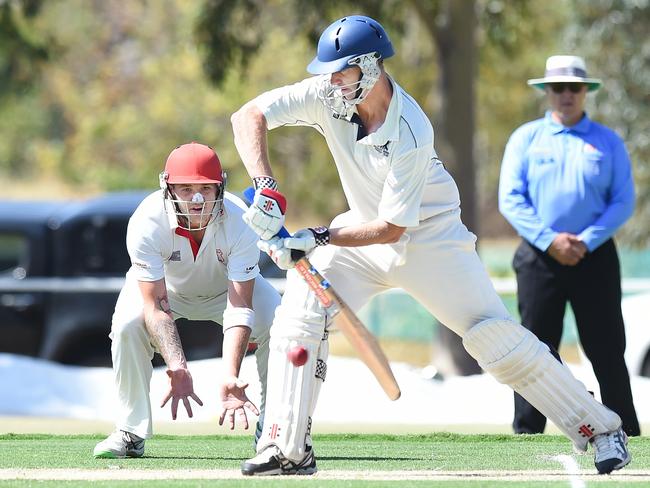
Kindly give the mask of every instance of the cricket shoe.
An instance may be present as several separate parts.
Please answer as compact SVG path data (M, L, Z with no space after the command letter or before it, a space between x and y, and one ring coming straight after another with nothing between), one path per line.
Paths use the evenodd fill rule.
M618 430L606 433L595 435L590 441L594 449L594 462L599 474L608 474L615 470L619 470L628 464L631 460L631 456L627 448L628 439L626 434L620 427Z
M145 440L132 433L120 430L116 430L104 440L97 444L93 452L94 458L114 458L137 457L142 457L144 453Z
M312 447L307 445L307 451L305 456L301 462L297 463L287 459L282 453L278 447L274 445L270 445L264 449L256 456L242 463L241 471L243 475L250 476L291 475L310 475L316 473L317 469Z

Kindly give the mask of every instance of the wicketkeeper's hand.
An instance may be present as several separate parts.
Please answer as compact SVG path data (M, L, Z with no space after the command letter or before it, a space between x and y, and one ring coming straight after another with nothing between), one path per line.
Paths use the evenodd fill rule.
M189 370L183 368L175 370L168 369L167 374L169 378L169 388L167 393L161 403L161 409L171 399L171 407L172 419L176 421L177 415L178 404L181 399L189 417L193 417L192 409L189 400L191 398L202 407L203 404L199 397L194 393L193 386L193 381Z
M252 204L243 215L243 219L261 238L266 240L270 239L277 234L284 225L286 206L286 200L283 194L276 190L265 188L256 191Z
M283 245L287 248L302 251L306 254L310 253L315 247L329 244L330 240L330 235L329 231L326 227L318 226L320 227L302 229L296 232L292 237L284 238Z
M245 409L250 410L254 415L259 415L259 410L247 397L245 390L248 386L248 383L236 377L225 378L220 387L220 396L222 404L222 410L219 419L219 425L223 425L226 415L228 418L230 429L233 430L235 426L235 415L237 412L244 429L248 429L249 425L247 415Z
M260 250L268 254L275 263L280 269L287 270L292 269L299 258L304 255L300 253L297 257L296 254L295 250L292 257L292 249L288 248L284 246L284 239L279 237L274 237L271 239L258 241L257 245Z

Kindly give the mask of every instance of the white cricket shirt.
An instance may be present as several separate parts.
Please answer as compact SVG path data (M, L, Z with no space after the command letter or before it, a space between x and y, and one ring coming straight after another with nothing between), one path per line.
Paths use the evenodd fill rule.
M398 226L415 227L423 220L459 207L459 194L455 183L438 158L434 149L434 133L430 122L418 104L392 79L393 93L385 121L377 131L357 140L359 127L356 123L334 118L317 96L318 85L328 80L329 75L307 78L298 83L269 91L256 98L255 103L265 116L269 130L284 125L304 125L313 127L324 136L335 161L349 207L361 223L379 218Z
M142 281L155 281L165 278L167 290L188 301L199 303L226 293L229 281L247 281L256 277L259 273L258 263L259 251L256 245L259 237L242 221L242 215L246 207L240 199L229 193L225 194L223 216L212 221L207 227L202 241L195 255L187 231L178 227L176 215L166 211L166 204L171 208L169 202L164 202L162 190L158 190L144 199L129 220L127 235L127 247L132 264L126 276Z

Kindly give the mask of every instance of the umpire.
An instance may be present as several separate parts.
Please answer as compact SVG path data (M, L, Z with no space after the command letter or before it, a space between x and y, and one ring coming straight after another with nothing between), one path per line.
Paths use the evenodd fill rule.
M499 210L523 239L512 259L517 278L519 310L523 324L553 349L558 350L561 340L566 302L570 303L575 317L581 345L590 361L599 384L602 402L621 416L626 434L634 436L641 434L633 402L629 376L624 359L626 343L621 306L621 283L619 261L613 235L633 213L635 197L630 161L622 139L612 130L591 120L584 110L586 94L599 88L602 81L588 77L583 59L576 56L552 56L547 60L545 78L528 80L528 84L545 92L550 108L543 118L524 124L511 135L506 147L501 169L499 191ZM515 392L515 412L513 426L515 433L542 433L547 419Z

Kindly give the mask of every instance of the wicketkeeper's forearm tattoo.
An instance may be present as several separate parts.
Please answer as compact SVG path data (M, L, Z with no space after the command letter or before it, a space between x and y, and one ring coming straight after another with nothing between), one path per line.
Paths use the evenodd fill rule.
M156 309L165 313L163 314L157 314L145 318L146 325L152 340L168 366L185 365L186 362L181 342L176 325L171 315L171 311L166 294L156 298Z

